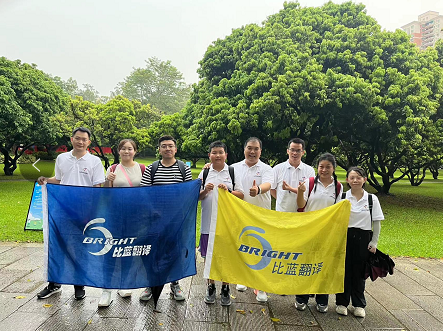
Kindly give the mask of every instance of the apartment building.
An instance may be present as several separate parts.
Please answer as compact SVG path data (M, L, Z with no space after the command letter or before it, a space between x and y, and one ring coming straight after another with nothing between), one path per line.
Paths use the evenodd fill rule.
M411 42L415 44L421 49L423 50L430 46L434 46L437 40L443 39L443 15L439 15L439 12L433 11L428 11L418 16L418 20L409 23L401 27L411 38Z

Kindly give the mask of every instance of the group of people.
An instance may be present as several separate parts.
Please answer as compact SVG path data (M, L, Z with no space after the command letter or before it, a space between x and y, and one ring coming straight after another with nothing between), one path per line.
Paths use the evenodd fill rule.
M347 237L344 288L344 292L336 295L336 313L347 316L349 303L352 299L354 316L364 317L366 303L364 293L365 286L364 267L369 253L375 253L380 232L380 222L384 217L377 196L367 193L364 189L367 177L363 169L358 167L349 167L346 177L347 186L351 189L345 192L335 173L336 161L332 154L326 153L319 157L317 163L317 176L313 168L303 162L302 158L305 153L305 142L299 138L294 138L289 141L287 148L288 160L277 165L273 168L261 161L262 143L259 138L251 137L244 143L244 160L229 166L226 163L228 153L227 146L221 141L212 142L209 147L209 162L198 176L202 182L199 198L201 202L201 229L199 250L202 257L206 257L210 229L217 219L218 188L228 191L237 197L262 208L271 209L271 196L276 199L276 210L283 212L306 212L318 210L332 205L343 199L348 199L352 205ZM108 168L105 176L100 159L90 154L87 149L90 143L90 130L81 127L74 130L71 139L73 149L57 157L54 178L39 177L39 184L49 183L84 186L128 187L172 184L192 180L191 168L174 157L177 151L176 140L171 136L162 136L157 143L161 159L146 167L133 160L137 150L136 144L130 139L121 140L118 148L122 163ZM43 299L62 290L60 284L50 283L36 296ZM209 279L204 301L209 304L215 303L216 299L215 281ZM328 294L316 294L316 310L325 314L328 309ZM220 303L227 306L231 304L229 283L222 283ZM170 283L171 294L175 300L180 301L185 299L178 281ZM296 295L295 308L301 311L306 310L310 295ZM112 300L111 291L104 289L99 302L100 307L109 306ZM265 303L268 299L266 292L255 288L256 300ZM85 294L84 286L74 286L76 299L83 299ZM140 296L140 300L147 301L153 296L150 288L145 288ZM119 289L118 294L124 297L130 296L133 292ZM247 286L237 284L235 288L239 291L247 291Z

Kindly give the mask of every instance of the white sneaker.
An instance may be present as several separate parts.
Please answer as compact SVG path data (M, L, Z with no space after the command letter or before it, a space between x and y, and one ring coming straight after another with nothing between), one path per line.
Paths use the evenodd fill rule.
M111 304L112 300L111 295L111 290L108 290L104 289L101 296L99 303L98 302L98 307L107 307Z
M132 290L118 290L117 293L122 297L130 297L132 294Z
M152 292L151 288L147 287L140 295L139 299L142 301L147 301L151 299L152 297Z
M295 302L295 306L297 310L302 311L306 310L307 306L308 305L304 303L300 303L296 301Z
M236 286L236 290L242 292L246 291L247 290L247 286L242 285L238 284Z
M365 309L361 307L355 307L353 313L355 317L359 317L364 318L365 316Z
M338 305L336 308L336 312L341 315L347 316L348 311L346 307L342 305Z
M254 292L256 295L256 300L259 302L267 302L268 298L266 292L258 290L254 290Z

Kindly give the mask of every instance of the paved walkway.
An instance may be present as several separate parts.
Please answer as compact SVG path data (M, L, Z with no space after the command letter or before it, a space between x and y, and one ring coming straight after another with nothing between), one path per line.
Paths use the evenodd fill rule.
M146 303L139 302L138 296L141 290L135 290L132 298L122 298L113 293L114 301L109 308L96 308L102 290L91 288L86 289L87 297L81 301L73 300L73 286L63 286L63 292L44 300L37 300L36 293L46 285L42 278L43 248L41 244L0 243L0 331L17 330L64 330L212 330L276 330L280 331L289 330L314 331L325 330L426 330L443 331L443 260L406 258L395 258L396 266L394 275L374 282L367 281L367 298L366 319L356 318L351 314L345 317L335 314L334 296L330 295L330 311L326 314L321 314L316 311L311 299L309 310L302 312L297 311L294 306L294 296L280 296L271 294L267 304L258 304L250 288L244 294L232 289L233 303L229 308L221 307L219 303L209 306L202 302L206 286L202 278L203 260L198 261L198 275L181 281L182 287L187 297L186 301L179 303L169 297L167 285L160 298L159 308L163 313L154 313L152 300ZM237 310L244 310L243 314Z

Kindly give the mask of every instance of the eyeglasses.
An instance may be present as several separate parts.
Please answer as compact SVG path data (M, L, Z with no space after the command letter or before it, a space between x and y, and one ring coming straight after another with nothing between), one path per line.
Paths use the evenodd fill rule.
M88 142L89 139L87 138L74 137L73 140L75 140L77 142L84 142L84 143Z
M175 147L176 146L172 144L170 145L162 145L164 144L160 145L160 148L165 149L169 149L167 148L171 149L174 149Z
M304 151L303 150L299 149L292 149L292 148L288 150L292 153L300 154Z

